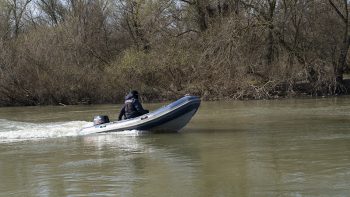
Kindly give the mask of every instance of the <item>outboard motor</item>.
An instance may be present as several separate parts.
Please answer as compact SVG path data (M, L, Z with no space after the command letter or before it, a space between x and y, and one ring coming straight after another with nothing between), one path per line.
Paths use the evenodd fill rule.
M97 115L99 116L95 116L93 122L94 126L97 125L108 123L110 122L109 119L110 118L106 115Z

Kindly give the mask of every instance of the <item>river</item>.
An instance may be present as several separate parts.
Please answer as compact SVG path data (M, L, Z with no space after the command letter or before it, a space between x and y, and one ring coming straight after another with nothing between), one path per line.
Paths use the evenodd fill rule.
M106 114L115 120L120 106L114 105L72 106L20 107L0 108L0 196L155 196L256 196L260 197L287 196L299 197L304 196L326 197L349 196L350 192L350 96L332 98L275 100L267 101L237 101L203 102L198 112L186 128L179 133L153 134L136 131L127 131L119 133L105 134L79 135L79 129L90 122L95 114ZM164 104L143 104L146 108L155 109Z

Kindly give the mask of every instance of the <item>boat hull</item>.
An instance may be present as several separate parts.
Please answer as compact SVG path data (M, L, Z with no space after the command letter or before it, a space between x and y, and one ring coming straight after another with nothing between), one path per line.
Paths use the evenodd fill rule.
M166 106L154 111L136 118L114 122L83 128L81 132L93 133L108 132L115 132L127 130L140 130L144 131L165 132L176 132L180 130L187 125L187 124L196 113L200 105L200 101L199 97L193 96L186 96Z

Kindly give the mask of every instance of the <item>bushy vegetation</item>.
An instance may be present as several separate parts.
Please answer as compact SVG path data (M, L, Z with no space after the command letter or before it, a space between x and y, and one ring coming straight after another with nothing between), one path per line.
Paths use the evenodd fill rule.
M348 1L328 0L180 0L1 0L0 5L0 106L19 105L102 103L120 102L128 90L135 89L140 91L144 99L151 101L176 98L187 93L198 95L205 99L266 99L303 94L314 95L339 94L348 92L343 76L347 71L348 54L350 42Z

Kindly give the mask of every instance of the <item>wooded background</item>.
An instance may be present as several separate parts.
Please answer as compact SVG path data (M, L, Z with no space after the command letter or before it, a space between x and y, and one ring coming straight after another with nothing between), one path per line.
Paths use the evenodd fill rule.
M173 99L187 93L198 95L205 99L265 99L303 94L316 95L338 94L347 92L343 76L348 70L348 54L350 42L349 21L349 2L345 0L0 0L0 106L25 105L94 103L113 103L122 101L125 94L132 89L138 89L145 100Z

